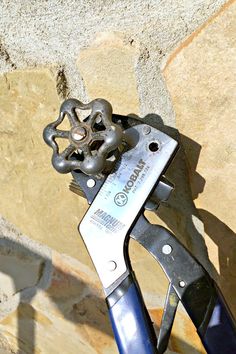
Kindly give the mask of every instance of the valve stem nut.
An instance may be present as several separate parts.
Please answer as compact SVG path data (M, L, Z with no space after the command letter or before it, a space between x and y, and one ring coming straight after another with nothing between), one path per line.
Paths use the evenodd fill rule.
M87 133L85 128L83 127L78 126L74 128L73 128L71 132L71 138L75 141L77 142L82 140L86 137Z

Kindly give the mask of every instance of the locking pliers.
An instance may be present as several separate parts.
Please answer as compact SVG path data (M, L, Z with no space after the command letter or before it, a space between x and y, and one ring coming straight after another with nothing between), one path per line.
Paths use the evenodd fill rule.
M121 354L138 354L164 353L167 347L178 303L180 300L194 324L207 352L211 354L236 354L236 332L234 320L221 293L212 279L201 265L169 230L157 225L150 224L144 215L145 209L156 210L161 202L166 201L174 187L165 177L165 172L178 150L178 143L168 135L139 119L112 114L112 106L105 99L97 99L85 104L75 99L68 99L61 106L58 119L46 127L43 134L45 142L53 149L52 162L55 169L61 173L71 172L74 177L69 189L86 198L90 206L79 226L79 231L99 276L105 293L111 322L118 349ZM132 268L128 252L128 243L130 237L142 245L161 266L169 281L169 285L159 334L157 339L153 326ZM56 138L69 139L69 146L60 153ZM70 131L64 131L57 128L67 115L71 126ZM81 110L90 110L88 117L84 121L79 121L79 111Z

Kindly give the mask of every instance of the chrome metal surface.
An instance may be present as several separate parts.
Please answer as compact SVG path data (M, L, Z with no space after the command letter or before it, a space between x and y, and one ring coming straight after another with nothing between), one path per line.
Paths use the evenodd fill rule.
M120 277L127 271L127 267L124 252L124 244L127 233L152 190L165 169L171 157L177 146L177 142L165 134L153 128L149 134L145 135L143 131L145 125L141 124L125 130L125 139L132 148L121 155L115 166L114 172L109 175L100 190L79 226L79 230L95 266L104 288L108 288ZM110 262L116 262L116 268L111 272L106 265ZM154 151L150 147L153 143L158 145L158 149ZM109 251L104 252L105 248Z

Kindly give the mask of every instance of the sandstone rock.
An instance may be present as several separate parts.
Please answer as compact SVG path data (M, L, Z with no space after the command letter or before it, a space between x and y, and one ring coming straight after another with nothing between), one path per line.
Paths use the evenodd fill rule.
M53 170L50 163L51 152L41 138L43 127L57 117L60 101L64 96L74 92L80 98L101 96L111 101L115 112L120 114L139 113L140 107L143 114L160 113L166 124L174 126L173 113L167 90L160 73L160 62L167 52L219 8L226 0L209 0L193 2L167 1L149 3L139 0L134 7L133 1L117 2L86 2L79 8L76 2L61 1L39 3L28 1L2 4L4 15L0 17L1 36L0 41L0 72L16 71L0 76L0 150L2 158L0 184L0 212L19 227L30 239L24 238L8 225L8 234L1 232L5 236L0 243L0 354L19 353L117 353L98 279L76 228L87 207L87 202L67 191L70 176L60 175ZM212 261L224 276L224 287L232 287L235 271L235 236L231 229L232 209L228 210L224 201L224 189L218 189L220 208L213 200L214 186L222 183L225 173L219 171L221 165L215 163L214 152L210 148L209 153L213 158L200 161L201 173L208 180L205 190L208 194L199 198L199 207L205 223L205 231L215 240L207 239ZM183 242L188 241L200 260L206 256L199 245L202 231L189 192L184 156L180 153L168 172L176 184L174 196L166 207L161 207L159 211L161 222L177 234ZM131 241L130 248L131 258L147 304L157 327L160 323L167 282L162 271L143 249ZM200 353L204 352L194 329L181 307L174 326L169 353ZM197 86L208 72L215 74L220 64L228 71L225 53L230 57L229 48L226 44L205 63L207 49L212 50L212 40L220 33L228 30L228 19L220 26L215 24L208 37L209 46L200 47L202 73L196 72L195 81ZM201 122L205 133L194 138L200 122L194 125L192 139L201 141L202 136L209 135L214 145L218 146L220 128L225 141L228 132L222 122L217 126L204 118ZM210 105L205 104L209 112L216 103L224 117L223 107L227 112L227 120L232 121L229 109L217 101L219 96L214 94ZM230 139L227 151L216 149L230 170L232 153ZM199 145L192 152L185 137L184 143L193 170ZM191 178L192 188L195 196L204 182L200 175ZM39 67L47 64L60 66L56 81L54 71ZM195 92L193 86L188 90L180 85L177 89L187 94ZM78 261L48 249L45 245L74 257ZM199 63L198 55L188 55L188 65L194 60ZM172 72L177 78L189 73L185 65L182 73ZM210 123L216 132L214 136L204 127ZM100 34L94 44L90 42L96 31ZM38 69L15 70L30 65ZM179 129L183 122L178 113L177 120ZM220 177L210 182L214 171ZM99 33L104 30L109 31L123 31L124 35L115 32ZM204 84L204 95L208 96L208 86ZM155 215L151 215L151 221L160 222ZM227 198L231 198L231 189L227 189ZM202 151L210 146L204 141ZM227 184L233 189L232 182L226 178ZM184 49L192 48L189 40ZM231 77L226 77L227 84L231 84ZM220 79L221 88L225 87L225 82ZM212 84L214 75L210 76L208 81ZM191 106L187 113L191 116L193 110ZM141 46L137 52L136 43L140 42ZM75 64L77 57L80 75ZM200 118L195 111L196 121ZM218 265L218 245L220 252ZM214 70L209 71L209 64ZM227 236L227 243L222 235Z
M0 274L1 292L8 293L8 298L2 298L0 309L0 349L10 353L43 353L47 354L58 353L58 348L63 352L69 353L110 354L118 353L113 337L103 293L95 272L91 271L89 267L70 257L48 249L22 235L15 236L11 226L3 220L1 224L5 226L5 235L0 237L0 261L6 252L9 257L9 263L15 267L5 267ZM165 289L167 282L162 272L151 257L146 257L144 261L142 257L133 263L142 288L144 288L144 297L157 331L161 320ZM201 353L202 347L193 327L183 309L180 307L174 326L173 333L167 353ZM9 293L7 284L2 282L6 276L11 280L13 287L18 289L16 303L16 292ZM45 265L32 273L25 268L31 263ZM144 276L149 271L150 277L144 280ZM138 250L140 255L145 254L142 250ZM131 253L135 250L131 244ZM156 270L150 274L150 269ZM33 281L32 274L36 274Z
M45 126L57 118L60 105L56 89L56 83L54 75L49 69L36 69L34 70L17 71L0 76L0 112L1 116L0 125L0 150L1 158L0 195L0 213L13 223L25 234L38 241L42 242L55 249L81 259L88 264L92 265L77 231L77 226L87 207L86 202L68 190L70 175L59 175L51 166L51 158L52 150L43 142L42 133Z
M136 49L125 41L121 34L112 32L110 33L100 33L93 44L89 48L83 49L80 53L78 60L78 67L84 81L90 99L101 97L106 99L112 103L114 113L121 114L126 115L130 113L139 113L139 104L134 67L136 56Z
M116 349L107 315L106 305L101 292L99 283L95 273L86 266L68 256L62 256L56 252L52 252L48 249L20 234L16 237L12 231L8 232L9 226L3 219L1 224L5 226L5 235L0 237L1 293L5 295L1 299L0 314L1 318L0 325L0 348L10 350L15 353L19 351L25 353L58 353L58 347L62 352L75 353L115 353ZM8 254L8 262L3 263L5 255ZM40 268L36 269L36 264L41 264ZM12 286L9 292L9 284L10 280ZM9 282L3 282L7 278ZM47 281L44 280L47 275Z
M229 1L219 14L202 27L183 43L170 57L164 72L167 84L172 98L176 116L176 125L180 132L187 156L190 170L190 180L193 197L198 208L205 225L206 239L211 260L220 274L219 281L232 309L236 312L236 306L234 290L236 284L235 279L236 261L235 257L236 247L236 237L234 233L236 226L235 220L236 174L236 149L235 140L236 122L235 117L236 111L235 100L236 96L235 73L235 57L236 5L234 1Z

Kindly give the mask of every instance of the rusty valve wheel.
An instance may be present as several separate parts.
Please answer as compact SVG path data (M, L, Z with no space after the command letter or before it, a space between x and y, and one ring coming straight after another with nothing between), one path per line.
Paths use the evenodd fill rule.
M110 103L103 99L96 99L87 104L84 104L78 100L74 99L68 99L61 105L59 117L55 122L51 123L44 129L43 136L44 140L53 150L52 163L55 169L61 173L67 173L78 169L88 175L100 176L106 167L109 153L116 150L122 143L123 132L120 126L112 122L112 107ZM55 138L63 138L69 140L69 146L63 151L59 153L59 148ZM80 121L77 114L77 109L86 110L92 110L89 116L85 121ZM70 131L61 130L57 129L64 119L67 115L71 127ZM80 158L70 158L76 152Z

